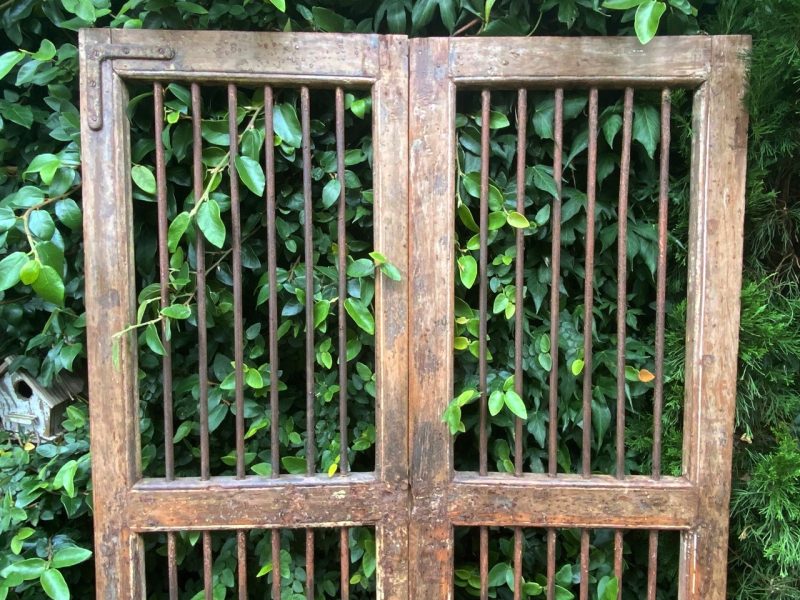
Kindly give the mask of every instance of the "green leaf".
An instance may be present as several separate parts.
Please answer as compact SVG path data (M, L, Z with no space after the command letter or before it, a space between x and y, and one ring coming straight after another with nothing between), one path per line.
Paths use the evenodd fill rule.
M273 110L273 126L275 134L280 138L282 142L294 148L300 148L302 143L302 130L295 110L292 105L285 103L276 104Z
M40 273L41 263L37 260L29 260L20 270L20 279L23 284L29 285L36 281Z
M550 194L553 198L557 198L558 192L553 176L552 168L541 165L537 165L530 168L533 184L536 188Z
M625 367L625 380L632 382L639 382L639 370L633 366L627 365Z
M28 226L31 232L37 237L43 240L47 240L51 239L55 231L55 224L50 214L45 210L35 210L28 216Z
M55 57L57 50L54 44L50 40L46 39L42 39L38 51L33 54L31 57L38 61L47 61L51 60Z
M269 0L278 10L285 13L286 9L286 7L285 0Z
M189 225L191 218L189 213L184 211L177 215L174 220L170 223L168 231L168 248L170 252L175 252L180 241Z
M585 364L583 359L577 359L573 361L571 367L571 371L574 376L580 375L583 370Z
M246 156L237 156L235 160L236 169L241 180L250 191L259 196L263 194L265 186L265 175L260 163Z
M598 583L597 592L598 600L617 600L618 596L618 582L617 577L603 576Z
M660 116L658 111L652 106L637 106L634 110L634 116L632 134L634 139L642 144L645 148L650 158L654 157L660 136Z
M371 259L362 258L350 263L347 267L347 274L349 277L360 278L370 276L374 273L374 269L375 265Z
M51 564L54 568L60 568L72 566L87 561L92 555L92 551L75 546L68 546L62 548L55 552Z
M526 420L527 418L527 411L524 403L520 396L513 390L509 389L504 394L504 402L511 412L521 419Z
M57 305L63 305L64 301L64 284L58 272L49 265L43 265L38 276L32 286L33 290L42 298L47 301Z
M40 577L40 581L42 588L49 597L54 600L70 600L70 591L61 573L57 569L51 568L44 571Z
M0 207L0 233L4 233L13 227L16 223L16 217L13 209L8 207Z
M638 6L647 0L607 0L601 5L605 8L613 9L618 10L624 10Z
M206 239L214 246L218 248L222 248L224 244L226 236L226 227L220 216L220 208L217 202L213 199L208 199L200 205L197 214L197 224Z
M574 600L574 594L560 585L555 585L555 600Z
M251 368L246 371L245 377L245 381L248 386L253 389L261 389L265 387L263 377L258 369Z
M180 320L187 319L191 316L191 310L188 306L181 304L174 304L161 309L160 313L167 317Z
M504 128L510 126L510 122L507 116L499 112L491 111L490 114L489 125L490 129L499 129Z
M656 35L660 20L666 9L666 4L657 0L649 0L640 4L636 12L634 26L637 36L642 44L647 44Z
M694 9L688 0L669 0L669 4L682 12L687 15L696 15L696 9Z
M375 330L373 316L367 307L359 299L353 298L348 298L344 304L346 311L357 325L363 330L369 334L374 336Z
M288 473L293 474L305 474L307 470L307 463L305 458L293 456L286 456L281 459L281 462Z
M458 258L459 275L462 283L467 289L471 289L476 279L478 270L477 262L473 256L469 255L465 255Z
M22 577L23 581L28 581L38 578L43 573L48 564L41 558L31 558L13 563L3 570L5 576L14 574Z
M11 69L23 59L25 55L19 51L8 51L1 55L0 56L0 79L4 78L11 70Z
M573 572L571 564L565 564L556 574L556 580L557 584L563 587L568 587L572 585Z
M55 212L60 221L71 230L76 230L81 228L82 224L82 211L76 202L72 198L67 198L57 202L55 206Z
M189 421L183 421L180 425L175 433L173 437L173 444L177 444L184 439L191 433L193 426L193 422Z
M152 352L160 356L165 356L165 350L155 325L152 323L145 328L145 342Z
M325 208L329 208L335 204L339 200L341 188L340 183L338 179L331 179L325 185L322 192L322 203Z
M391 263L387 262L380 267L381 272L389 278L395 281L401 281L402 276L399 270L396 266Z
M504 393L500 390L496 390L491 393L488 402L488 406L489 412L492 416L496 416L502 409L504 405Z
M317 328L324 322L328 315L330 311L330 302L326 300L322 300L315 303L314 310L314 327Z
M602 125L603 134L609 146L613 148L613 143L616 136L620 130L623 124L622 116L616 114L612 114L606 119L605 119Z
M515 211L510 211L507 216L507 220L508 224L515 228L522 229L529 227L530 223L527 218L523 215Z
M150 168L142 165L134 165L131 170L131 176L134 183L143 191L151 195L156 193L156 180L154 175Z
M70 460L61 467L54 478L53 483L54 488L57 489L63 488L71 499L75 496L74 478L79 464L74 460Z

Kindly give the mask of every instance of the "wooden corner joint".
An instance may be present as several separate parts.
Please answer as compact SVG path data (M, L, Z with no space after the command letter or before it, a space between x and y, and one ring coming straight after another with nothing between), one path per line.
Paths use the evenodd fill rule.
M104 43L90 44L86 49L85 59L87 100L87 106L89 110L88 119L89 127L93 130L100 130L103 126L102 103L102 84L101 67L104 60L127 59L167 61L175 58L175 49L165 46L156 46Z

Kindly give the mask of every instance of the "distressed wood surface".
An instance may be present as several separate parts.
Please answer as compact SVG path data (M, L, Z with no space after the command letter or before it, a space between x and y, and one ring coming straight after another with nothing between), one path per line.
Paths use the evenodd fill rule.
M448 77L448 40L444 38L419 39L412 44L410 58L410 125L409 182L411 262L410 279L410 334L413 341L409 364L409 414L411 445L411 475L412 497L408 569L412 575L410 585L411 598L443 599L453 597L453 530L446 516L446 488L453 475L452 441L447 426L440 419L453 393L454 251L454 235L455 87Z
M726 596L728 522L728 508L730 496L738 347L748 116L743 103L745 88L745 54L750 48L749 37L712 37L712 72L709 80L698 93L693 154L694 167L691 195L688 309L686 371L686 405L684 431L684 469L689 480L697 486L700 502L697 526L683 537L681 563L683 574L681 600L723 600Z
M85 92L81 96L82 177L83 181L82 198L84 216L85 288L88 376L92 433L91 439L95 549L97 577L96 598L104 600L142 597L144 565L142 541L131 532L123 506L125 493L141 475L140 460L136 341L134 332L115 339L116 334L135 321L136 297L133 282L133 235L130 178L130 141L126 110L128 98L125 86L113 72L110 62L103 62L100 73L102 100L108 119L106 127L97 132L89 127ZM110 31L81 31L80 40L81 90L89 89L86 44L110 42Z
M682 478L664 478L658 481L645 477L631 477L621 481L613 477L594 475L589 479L576 475L560 475L554 478L547 475L529 473L519 476L497 473L482 477L476 473L457 472L453 484L448 487L448 517L456 525L468 525L540 527L588 527L650 529L687 529L696 522L698 515L698 491L690 482Z
M450 61L452 78L461 85L487 85L504 88L517 87L521 85L554 87L564 86L659 87L666 85L697 85L707 79L710 69L711 46L710 37L694 36L659 36L644 46L634 37L526 37L477 37L452 39Z

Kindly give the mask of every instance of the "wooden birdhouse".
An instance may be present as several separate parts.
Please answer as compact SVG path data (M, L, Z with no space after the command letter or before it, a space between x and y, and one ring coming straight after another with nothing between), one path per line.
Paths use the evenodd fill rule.
M57 376L50 386L45 387L38 383L36 379L21 369L11 372L9 368L13 361L13 357L7 357L0 365L0 426L6 430L22 434L34 435L42 439L51 439L59 433L62 419L67 406L83 388L83 383L79 378L68 375Z

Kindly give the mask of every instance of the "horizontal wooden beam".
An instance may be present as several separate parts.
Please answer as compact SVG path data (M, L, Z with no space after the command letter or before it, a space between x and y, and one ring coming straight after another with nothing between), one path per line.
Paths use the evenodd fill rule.
M127 495L125 504L128 522L132 530L139 532L177 530L213 530L249 528L341 527L373 524L392 514L399 514L406 510L409 494L403 485L393 486L376 480L372 473L356 473L346 476L330 477L323 475L309 477L285 476L274 479L251 477L241 480L230 477L214 477L205 481L195 478L182 478L177 480L145 479L137 483Z
M119 30L112 31L112 44L131 47L154 46L168 48L173 56L169 60L160 61L120 58L114 59L114 70L123 77L153 80L212 82L287 82L295 86L306 83L320 83L364 85L377 79L380 69L379 62L380 36L371 34L272 33L268 35L258 32Z
M634 84L639 87L673 85L696 86L708 79L710 71L711 44L708 37L696 36L657 37L645 46L634 37L585 37L563 38L552 37L504 38L453 38L450 42L451 67L450 74L458 84L496 86L512 89L516 86L588 85L622 87Z
M664 478L657 481L644 477L630 477L622 481L609 476L594 476L589 479L571 475L550 476L535 474L527 474L518 477L511 474L493 474L486 476L463 472L457 473L448 491L448 516L454 525L481 526L566 527L645 529L687 529L697 524L699 499L697 489L683 478Z

